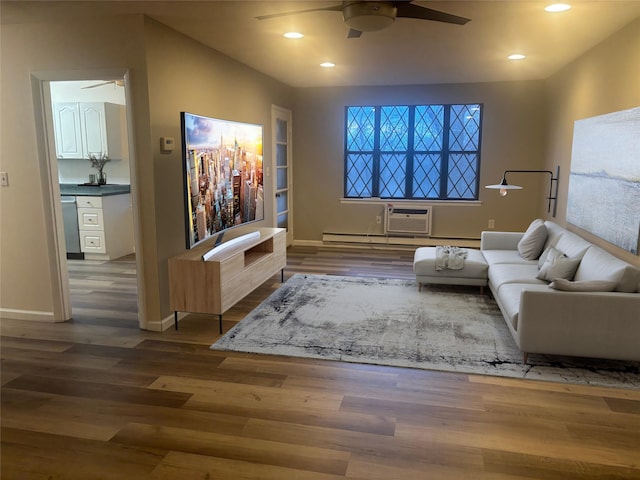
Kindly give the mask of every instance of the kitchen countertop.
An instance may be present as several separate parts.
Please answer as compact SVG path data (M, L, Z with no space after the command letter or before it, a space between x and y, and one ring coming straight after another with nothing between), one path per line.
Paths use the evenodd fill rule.
M85 185L71 184L60 184L60 189L61 195L88 196L106 196L124 194L130 193L130 185L122 184L91 185L89 184Z

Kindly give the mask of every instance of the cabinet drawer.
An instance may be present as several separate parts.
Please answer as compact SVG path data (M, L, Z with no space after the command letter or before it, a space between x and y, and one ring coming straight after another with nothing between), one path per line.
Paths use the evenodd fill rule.
M78 221L80 230L104 230L103 214L103 210L98 208L78 208Z
M104 232L100 231L85 231L81 230L80 235L81 251L87 253L106 253L106 248L105 241Z
M82 196L78 196L76 202L77 200L77 208L102 208L102 198L100 197Z

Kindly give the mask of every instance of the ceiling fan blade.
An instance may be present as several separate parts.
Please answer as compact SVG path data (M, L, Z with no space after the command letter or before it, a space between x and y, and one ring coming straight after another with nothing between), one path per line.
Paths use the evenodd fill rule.
M401 17L436 21L461 25L463 25L470 21L469 19L424 7L401 1L394 2L394 4L397 9L397 18Z
M362 34L364 32L351 28L348 33L348 38L359 38Z
M87 89L94 88L105 85L112 84L116 83L118 81L113 80L111 81L107 81L91 85L83 87L80 88L83 89Z
M279 17L298 14L317 11L334 11L341 12L344 6L341 5L336 5L334 6L302 10L294 11L284 12L273 14L257 16L256 19L261 20L269 19Z

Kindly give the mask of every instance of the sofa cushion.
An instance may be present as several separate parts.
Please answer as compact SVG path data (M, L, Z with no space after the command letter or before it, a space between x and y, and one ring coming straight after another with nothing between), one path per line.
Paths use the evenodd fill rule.
M483 250L482 253L485 257L486 261L489 265L502 264L534 264L537 262L534 260L527 260L521 257L517 250Z
M528 260L534 260L538 258L545 244L547 237L547 230L543 220L537 219L532 222L519 242L517 246L518 251L521 257Z
M581 258L585 253L591 244L579 236L568 231L564 231L559 238L555 246L555 248L570 258Z
M596 280L571 281L564 279L557 278L548 287L558 290L577 292L612 292L618 283L614 281Z
M576 281L595 280L604 280L616 282L615 291L621 292L632 293L638 291L640 280L640 269L639 269L624 261L615 257L602 249L592 245L585 253L574 278Z
M540 256L537 262L538 268L540 270L543 266L551 250L555 250L557 251L554 247L550 245L545 248L543 252Z
M537 265L535 263L523 265L517 264L501 264L493 265L490 267L488 272L490 284L496 289L500 288L502 285L512 283L537 284L545 286L548 283L536 278L538 272Z
M556 246L559 239L566 230L566 229L555 223L548 220L544 222L547 229L547 239L545 244L545 248L552 246Z
M551 246L548 252L546 259L542 267L535 277L541 280L552 281L559 278L569 280L573 279L580 262L580 259L571 259Z
M501 310L506 320L510 323L514 330L518 330L518 324L521 296L521 292L524 290L541 290L548 291L547 285L537 285L522 283L511 283L503 285L499 290L498 295L499 302L502 308Z

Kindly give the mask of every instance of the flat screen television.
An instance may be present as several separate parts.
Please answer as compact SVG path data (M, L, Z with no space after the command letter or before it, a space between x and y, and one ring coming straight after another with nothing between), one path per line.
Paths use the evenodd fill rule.
M263 126L206 117L181 111L182 148L183 156L183 179L187 248L191 248L213 237L217 237L215 244L219 243L225 230L264 219L263 156Z

